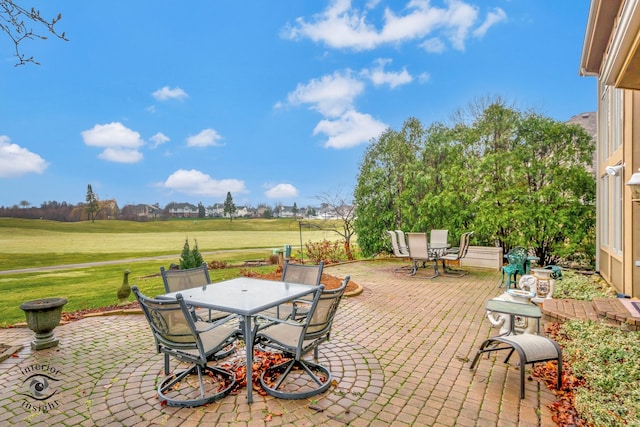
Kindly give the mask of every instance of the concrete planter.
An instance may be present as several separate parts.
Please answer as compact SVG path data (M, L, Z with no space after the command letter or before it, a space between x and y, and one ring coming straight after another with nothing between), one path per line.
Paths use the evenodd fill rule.
M57 346L59 341L54 335L53 331L59 324L61 318L62 308L67 302L67 298L46 298L24 302L19 306L25 313L28 327L35 333L35 338L31 345L32 349L39 350Z

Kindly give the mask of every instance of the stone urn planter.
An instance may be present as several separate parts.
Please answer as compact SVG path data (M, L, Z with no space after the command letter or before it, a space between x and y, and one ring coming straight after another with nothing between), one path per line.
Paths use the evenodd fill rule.
M39 350L57 346L59 341L53 334L54 327L58 326L61 318L62 308L67 302L67 298L46 298L24 302L19 306L25 313L28 327L35 333L35 339L31 343L32 349Z

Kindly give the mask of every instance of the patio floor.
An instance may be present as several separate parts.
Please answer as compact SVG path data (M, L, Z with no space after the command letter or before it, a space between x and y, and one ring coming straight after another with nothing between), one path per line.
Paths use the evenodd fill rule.
M441 277L431 280L420 277L424 270L414 277L392 272L399 264L391 262L357 262L325 267L327 273L341 277L347 274L364 288L362 294L344 299L334 322L332 340L320 346L320 363L328 366L337 382L328 392L310 399L287 401L254 394L254 404L247 405L245 389L206 407L192 408L162 407L156 397L155 384L162 372L163 358L156 353L149 328L142 315L122 315L87 318L60 326L54 331L61 344L57 347L36 352L28 346L33 334L26 328L0 329L0 343L24 345L17 355L0 362L0 383L3 389L0 401L0 425L161 426L233 425L242 426L284 425L307 426L321 425L380 426L554 426L547 406L555 397L546 387L534 380L526 380L526 399L519 400L519 372L517 366L503 364L503 355L482 358L475 373L469 370L469 362L484 339L496 333L485 318L484 302L502 292L497 287L500 277L498 271L476 270L461 278ZM43 392L57 392L47 399L36 401L28 379L33 373L47 374L51 379Z

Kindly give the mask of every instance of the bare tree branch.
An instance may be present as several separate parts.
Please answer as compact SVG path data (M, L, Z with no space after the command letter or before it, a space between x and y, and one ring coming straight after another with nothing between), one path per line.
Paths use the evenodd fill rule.
M55 29L55 25L63 18L60 13L54 18L49 21L41 16L39 10L32 8L28 10L14 2L14 0L0 0L0 31L4 32L14 43L15 53L17 60L16 66L22 65L29 63L40 65L32 56L27 57L21 50L20 45L26 39L36 39L45 40L49 37L33 29L30 24L43 25L48 31L56 37L65 41L68 41L64 32L60 33Z

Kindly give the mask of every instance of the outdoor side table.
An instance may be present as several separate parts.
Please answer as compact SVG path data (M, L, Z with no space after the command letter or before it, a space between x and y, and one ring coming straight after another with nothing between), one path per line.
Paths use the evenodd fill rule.
M515 317L518 316L537 319L537 332L539 333L540 324L539 321L542 316L542 312L538 306L533 304L526 304L509 301L491 299L486 302L486 310L498 313L506 314L510 316L510 332L506 335L515 335Z

